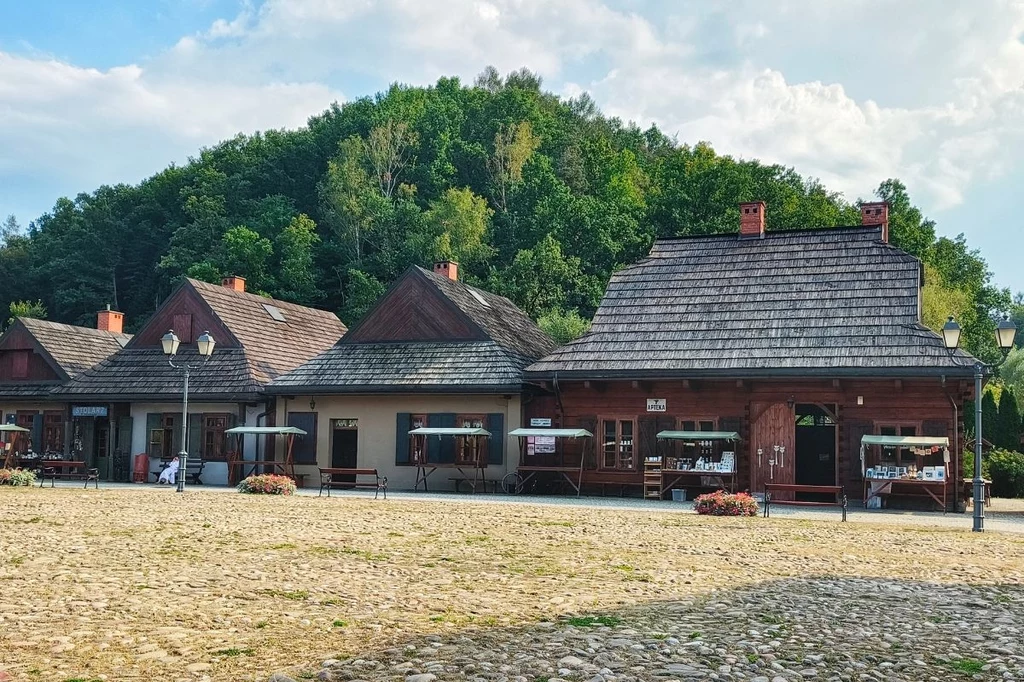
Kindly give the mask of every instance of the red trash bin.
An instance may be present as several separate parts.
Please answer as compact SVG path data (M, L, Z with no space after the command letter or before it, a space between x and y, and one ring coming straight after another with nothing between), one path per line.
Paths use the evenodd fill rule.
M137 454L134 459L133 474L133 481L137 483L145 483L148 477L149 459L148 455L143 453L144 454Z

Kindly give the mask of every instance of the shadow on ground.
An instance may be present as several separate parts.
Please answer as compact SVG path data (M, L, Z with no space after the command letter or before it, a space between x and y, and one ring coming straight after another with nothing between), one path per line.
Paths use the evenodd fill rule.
M402 680L409 682L464 680L551 682L558 680L614 681L714 679L725 680L899 680L1024 679L1024 585L965 586L894 580L823 577L770 581L735 590L712 591L687 600L649 603L619 610L564 615L556 619L513 628L489 627L451 628L451 632L408 639L383 649L338 653L338 658L282 673L296 679L341 680Z

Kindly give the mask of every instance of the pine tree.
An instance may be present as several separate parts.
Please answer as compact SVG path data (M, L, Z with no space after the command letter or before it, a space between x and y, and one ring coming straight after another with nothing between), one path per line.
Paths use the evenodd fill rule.
M998 406L993 391L985 390L982 402L982 413L983 427L982 436L984 440L996 446L997 440L999 436L999 423Z
M1000 397L998 413L998 423L996 435L998 439L992 442L999 448L1014 451L1021 451L1020 439L1022 428L1022 421L1018 403L1014 391L1004 387Z

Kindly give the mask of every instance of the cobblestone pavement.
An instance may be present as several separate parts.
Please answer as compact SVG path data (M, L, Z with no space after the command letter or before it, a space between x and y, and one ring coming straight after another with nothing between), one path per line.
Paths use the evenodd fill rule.
M351 496L278 498L114 488L0 489L0 680L241 680L296 679L541 681L572 680L899 680L1024 679L1024 535L999 532L980 535L942 526L780 518L712 519L674 511L668 504L641 509L396 497L384 503Z

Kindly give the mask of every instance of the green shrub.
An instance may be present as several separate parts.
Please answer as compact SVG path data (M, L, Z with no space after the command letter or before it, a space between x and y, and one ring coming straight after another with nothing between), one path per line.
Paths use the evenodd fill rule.
M994 450L987 456L988 474L992 482L992 496L997 497L1007 497L1024 498L1024 454L1018 452L1003 450Z
M713 493L709 493L698 496L695 500L694 509L697 514L723 516L756 516L758 512L757 501L751 496L745 493L729 494L722 489Z
M0 469L0 485L23 486L30 486L36 482L36 476L34 471L14 468L16 469Z
M270 474L250 476L238 484L238 491L242 493L251 494L284 495L291 495L295 493L296 487L294 480L285 476Z

